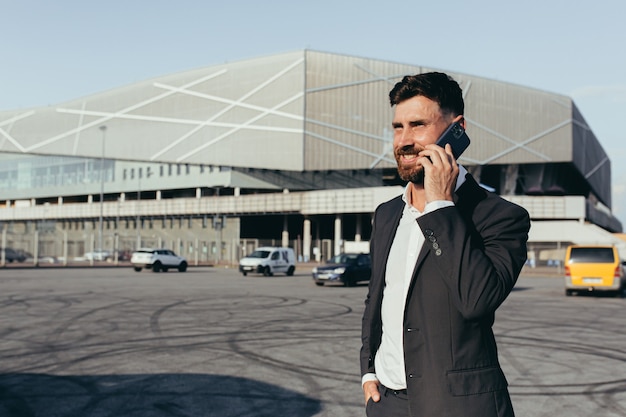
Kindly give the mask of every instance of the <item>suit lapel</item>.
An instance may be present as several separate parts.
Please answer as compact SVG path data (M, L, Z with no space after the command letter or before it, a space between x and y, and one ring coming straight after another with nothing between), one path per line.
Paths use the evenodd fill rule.
M390 201L387 205L381 207L383 211L377 216L377 222L376 227L379 231L377 234L381 240L376 247L376 255L378 259L384 260L384 262L378 262L375 266L376 270L372 270L372 276L380 276L381 280L372 280L373 283L377 284L377 288L373 289L372 293L378 295L378 301L382 300L382 292L385 285L386 265L386 261L388 258L393 240L402 215L403 209L405 203L400 196Z
M467 173L464 182L455 193L453 197L455 204L459 209L463 217L469 213L472 213L475 206L481 200L485 198L485 191L480 187L469 173ZM418 272L430 252L428 245L424 244L421 249L414 268L410 288L412 289L415 283ZM466 219L471 222L471 216Z
M400 197L392 201L388 208L390 212L390 215L381 216L382 224L376 226L385 230L392 232L383 234L386 238L382 247L384 250L383 259L387 259L396 233L397 228L401 219L405 202Z

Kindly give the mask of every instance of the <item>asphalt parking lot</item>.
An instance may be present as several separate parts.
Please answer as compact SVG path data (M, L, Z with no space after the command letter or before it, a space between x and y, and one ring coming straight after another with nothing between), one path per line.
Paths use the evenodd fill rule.
M307 271L299 269L294 276L243 276L233 269L192 267L185 274L174 271L165 273L135 272L130 268L9 268L0 270L0 417L11 416L143 416L242 416L335 417L364 416L358 364L361 314L367 287L316 287ZM517 416L626 417L626 339L624 311L626 299L589 296L565 297L560 277L524 276L497 314L495 331Z

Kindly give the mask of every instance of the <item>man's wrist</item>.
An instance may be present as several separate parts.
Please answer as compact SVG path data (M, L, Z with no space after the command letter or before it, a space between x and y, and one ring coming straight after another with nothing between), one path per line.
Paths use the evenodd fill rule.
M378 380L375 373L367 373L362 376L362 386L367 382L373 381L378 382Z

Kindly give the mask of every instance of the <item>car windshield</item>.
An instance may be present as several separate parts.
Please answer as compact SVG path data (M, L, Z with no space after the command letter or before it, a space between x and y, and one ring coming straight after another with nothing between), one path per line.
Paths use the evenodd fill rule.
M327 263L332 264L351 264L355 262L358 256L357 254L341 254L333 257L328 260Z
M249 254L249 258L267 258L270 252L266 250L255 250L250 256Z
M594 248L584 248L572 248L570 255L570 263L611 263L615 262L613 249L609 247L604 248L600 247Z

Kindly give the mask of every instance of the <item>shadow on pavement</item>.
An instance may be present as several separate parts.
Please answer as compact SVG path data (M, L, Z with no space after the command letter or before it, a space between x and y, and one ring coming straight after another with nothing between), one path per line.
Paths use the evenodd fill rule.
M141 417L176 416L215 416L223 417L246 416L271 416L310 417L321 411L321 401L274 385L239 377L199 374L113 375L91 376L61 376L42 374L2 374L0 378L0 417L60 416L84 417L107 416Z

